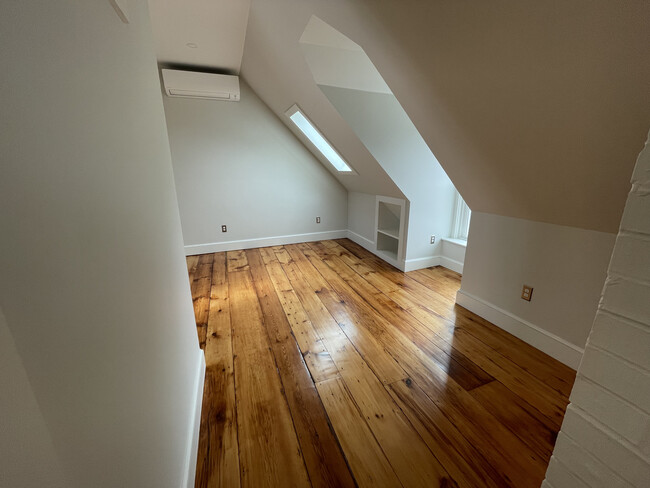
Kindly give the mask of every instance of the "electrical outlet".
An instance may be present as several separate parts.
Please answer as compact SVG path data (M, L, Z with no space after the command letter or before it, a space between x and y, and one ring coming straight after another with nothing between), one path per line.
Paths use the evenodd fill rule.
M435 242L436 238L435 235L432 235L430 239L430 244L435 244Z
M319 224L320 224L321 220L321 219L320 217L316 217L316 223Z
M222 225L221 227L221 231L225 233L226 231L227 233L227 227L226 225Z
M527 285L523 285L522 293L521 298L527 301L531 301L533 289L533 287Z

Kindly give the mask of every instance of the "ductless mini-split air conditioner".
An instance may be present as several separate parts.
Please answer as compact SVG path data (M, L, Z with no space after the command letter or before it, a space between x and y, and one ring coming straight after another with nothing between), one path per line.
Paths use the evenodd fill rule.
M238 76L223 75L208 73L163 69L162 73L164 88L167 95L171 97L179 97L209 99L213 100L236 101L240 101L240 93L239 80Z

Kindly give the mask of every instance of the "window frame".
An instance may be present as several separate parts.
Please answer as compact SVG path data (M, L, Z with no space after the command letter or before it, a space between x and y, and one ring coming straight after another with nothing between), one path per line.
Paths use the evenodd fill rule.
M466 241L468 240L471 217L471 210L457 190L455 191L454 210L452 224L452 229L451 238Z
M294 104L284 113L294 130L293 131L297 136L310 150L315 157L325 164L330 166L336 174L345 175L359 175L352 166L341 154L336 148L325 136L322 132L298 105ZM310 124L313 129L346 166L350 170L339 170L308 136L302 130L291 117L298 112Z

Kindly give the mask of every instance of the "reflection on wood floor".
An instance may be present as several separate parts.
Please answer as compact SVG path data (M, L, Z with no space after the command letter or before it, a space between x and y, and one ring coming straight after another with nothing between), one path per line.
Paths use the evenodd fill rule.
M196 487L334 487L338 486L405 487L540 487L563 416L576 372L454 303L461 275L440 267L402 273L347 239L335 240L187 257L199 338L207 363L196 480Z

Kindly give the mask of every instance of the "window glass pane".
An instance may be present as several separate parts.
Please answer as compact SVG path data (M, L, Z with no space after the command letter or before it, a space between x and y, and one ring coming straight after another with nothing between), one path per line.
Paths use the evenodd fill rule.
M469 208L457 191L456 190L455 199L455 205L452 228L452 233L451 237L456 239L467 240L468 236L471 212Z
M338 154L319 132L300 111L297 111L289 117L294 123L331 164L340 172L351 172L351 168L347 164Z

